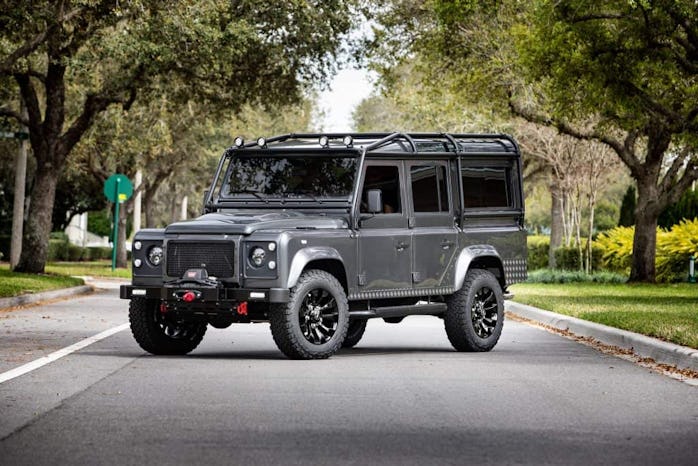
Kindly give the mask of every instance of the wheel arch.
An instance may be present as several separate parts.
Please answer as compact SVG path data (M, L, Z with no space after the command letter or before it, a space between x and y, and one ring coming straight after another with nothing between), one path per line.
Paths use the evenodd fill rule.
M347 294L348 292L348 284L345 266L341 256L336 249L329 247L309 247L300 250L295 254L291 262L286 288L291 288L296 285L301 275L305 270L314 269L322 270L332 274L340 283Z
M469 270L474 269L481 269L491 271L501 285L502 290L506 289L506 281L503 264L501 257L495 248L490 245L474 245L464 248L461 252L456 263L454 288L458 291L462 287L465 277Z

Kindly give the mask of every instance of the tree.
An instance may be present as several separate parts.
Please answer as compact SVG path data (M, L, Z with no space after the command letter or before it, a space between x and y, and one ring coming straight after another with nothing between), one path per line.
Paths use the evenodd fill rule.
M637 185L638 201L630 281L654 281L657 218L664 208L677 200L698 176L698 79L698 11L693 0L538 0L531 2L492 0L434 1L402 0L394 2L394 9L409 7L417 12L406 25L396 25L394 20L383 21L389 32L377 36L378 41L397 30L411 53L403 56L421 62L429 81L448 86L467 98L490 103L496 110L508 106L513 113L535 123L557 128L560 132L581 140L596 141L608 145L628 168Z
M194 100L210 105L212 113L221 108L236 110L244 103L261 98L266 102L291 102L297 100L306 84L324 80L333 69L331 57L338 50L342 36L350 27L352 0L334 0L323 2L289 2L278 0L239 2L187 2L144 0L120 1L64 0L35 2L0 2L0 81L13 84L28 110L28 120L18 113L18 99L7 98L8 92L1 93L0 115L11 117L29 127L31 145L37 166L24 238L24 247L17 270L41 273L45 265L57 180L70 153L99 115L115 104L127 110L142 93L155 86L167 89L171 99L182 101Z

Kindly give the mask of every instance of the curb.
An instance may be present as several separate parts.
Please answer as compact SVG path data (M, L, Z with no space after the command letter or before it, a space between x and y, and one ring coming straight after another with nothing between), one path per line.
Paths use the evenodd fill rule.
M672 365L680 369L689 369L698 372L698 350L692 348L670 343L654 338L632 332L563 315L543 310L528 305L507 301L506 306L507 311L524 318L561 330L566 330L578 336L593 338L605 344L629 350L641 357L653 359L657 363Z
M74 287L41 292L32 294L27 294L14 297L0 299L0 310L21 306L28 305L50 300L63 298L86 294L93 291L93 287L86 285Z

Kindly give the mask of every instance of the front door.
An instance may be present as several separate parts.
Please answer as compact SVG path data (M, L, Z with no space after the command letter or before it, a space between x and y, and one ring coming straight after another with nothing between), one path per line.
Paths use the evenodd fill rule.
M359 244L359 293L383 290L396 290L405 291L412 288L411 271L412 238L409 230L405 202L405 188L402 161L367 161L364 172L360 212L362 217L358 234ZM381 189L383 204L383 212L370 214L367 209L368 191L374 189Z

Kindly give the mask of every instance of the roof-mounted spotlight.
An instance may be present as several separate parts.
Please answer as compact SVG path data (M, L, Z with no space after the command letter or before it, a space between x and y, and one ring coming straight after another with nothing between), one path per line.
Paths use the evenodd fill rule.
M329 139L327 136L323 135L324 136L320 136L319 141L320 146L323 147L328 147L329 145Z
M244 145L244 138L240 136L239 136L234 139L234 143L235 147L240 148L242 148Z
M261 137L257 139L257 145L261 148L266 148L266 139L263 137Z
M351 148L353 145L353 138L351 135L347 135L342 139L343 143L347 148Z

